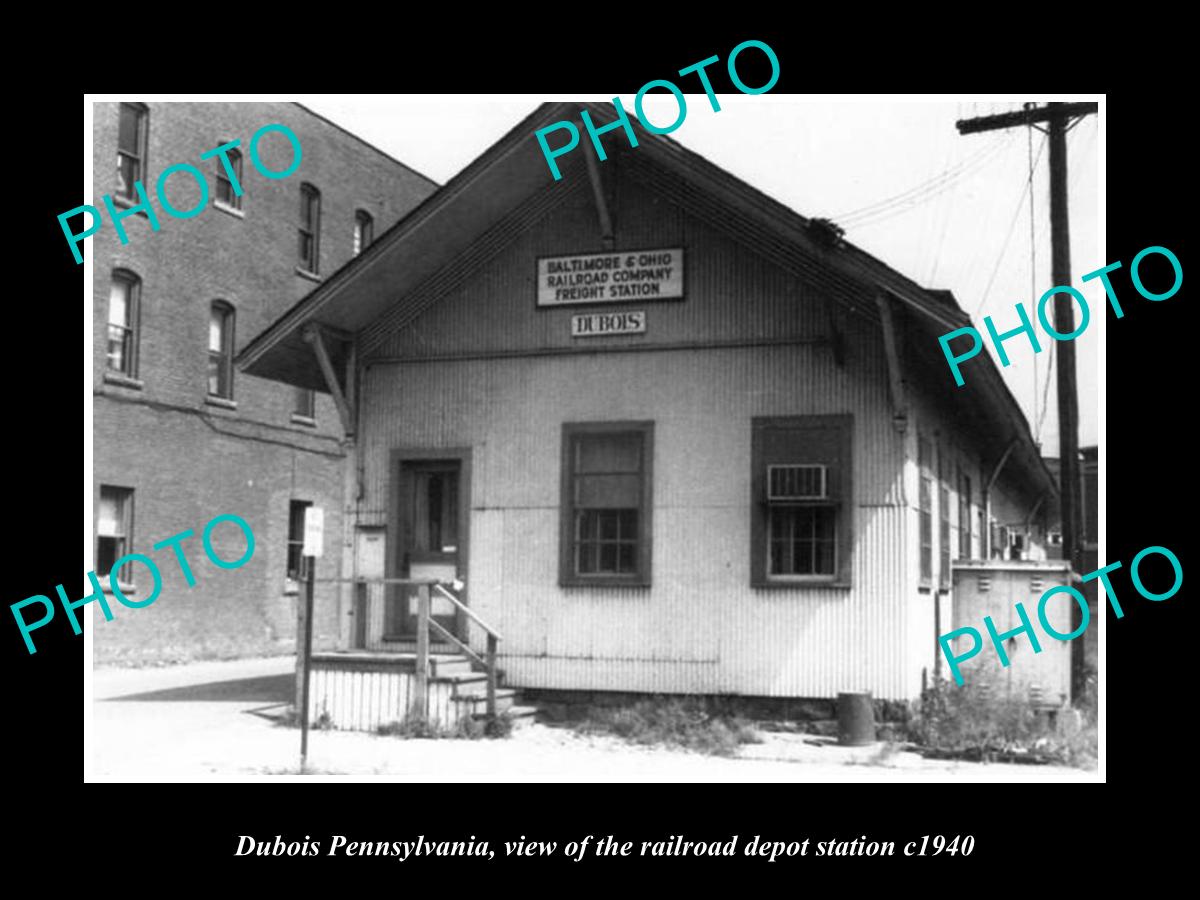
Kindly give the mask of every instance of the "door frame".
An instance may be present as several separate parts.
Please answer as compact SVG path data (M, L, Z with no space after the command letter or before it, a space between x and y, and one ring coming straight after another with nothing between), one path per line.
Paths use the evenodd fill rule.
M401 506L401 466L406 462L438 462L455 461L459 462L458 511L459 532L458 543L458 577L466 585L458 597L464 605L469 605L470 582L469 577L472 450L468 447L430 447L405 445L391 448L389 453L388 486L388 545L385 549L386 578L399 578L405 540L403 512ZM466 614L456 607L453 634L467 644L468 626Z

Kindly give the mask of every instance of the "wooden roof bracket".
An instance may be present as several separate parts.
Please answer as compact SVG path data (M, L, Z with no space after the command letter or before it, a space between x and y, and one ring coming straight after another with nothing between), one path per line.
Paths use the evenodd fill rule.
M901 435L906 431L908 422L908 402L894 317L890 298L886 292L881 291L875 296L881 320L893 411L893 425Z
M304 326L302 333L303 339L312 346L327 386L337 408L346 437L353 437L355 430L354 413L338 379L324 341L324 334L320 326L314 323L310 323ZM352 386L352 375L354 362L352 350L350 357L347 382L348 388Z
M588 176L592 188L604 250L611 251L614 246L614 232L604 184L595 154L585 150L584 155L586 160Z

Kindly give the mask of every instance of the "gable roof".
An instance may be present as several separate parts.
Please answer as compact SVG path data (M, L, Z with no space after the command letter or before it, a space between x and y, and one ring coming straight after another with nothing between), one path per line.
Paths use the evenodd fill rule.
M315 323L346 341L330 348L337 364L345 361L351 338L411 296L421 284L449 266L518 204L555 184L533 132L561 120L578 121L584 108L597 125L616 120L612 103L552 102L543 103L476 159L242 348L236 363L249 374L326 391L310 346L300 336L306 324ZM806 218L669 138L647 132L631 117L639 145L625 150L652 164L666 189L684 193L719 210L722 220L750 235L763 252L785 268L819 283L832 299L869 318L876 318L875 297L884 291L909 311L923 342L937 349L936 336L972 324L949 291L928 290L847 241L830 238L822 220ZM1020 446L1014 460L1041 489L1053 490L1053 481L1032 439L1028 423L988 353L981 353L971 367L973 417L982 425L990 424L997 440L1016 440ZM557 159L564 178L587 178L582 154L590 153L583 130L578 149Z

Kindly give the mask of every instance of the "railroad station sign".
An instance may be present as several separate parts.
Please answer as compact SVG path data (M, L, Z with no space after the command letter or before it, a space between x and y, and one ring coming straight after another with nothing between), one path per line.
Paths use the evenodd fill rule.
M683 299L683 248L652 250L634 250L597 254L542 258L537 259L538 280L537 303L538 307L556 307L572 305L637 301Z

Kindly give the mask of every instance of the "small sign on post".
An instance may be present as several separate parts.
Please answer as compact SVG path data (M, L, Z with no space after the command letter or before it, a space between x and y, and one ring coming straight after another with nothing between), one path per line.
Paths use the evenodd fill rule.
M322 507L310 506L305 509L304 532L302 555L317 558L322 557L324 515Z

